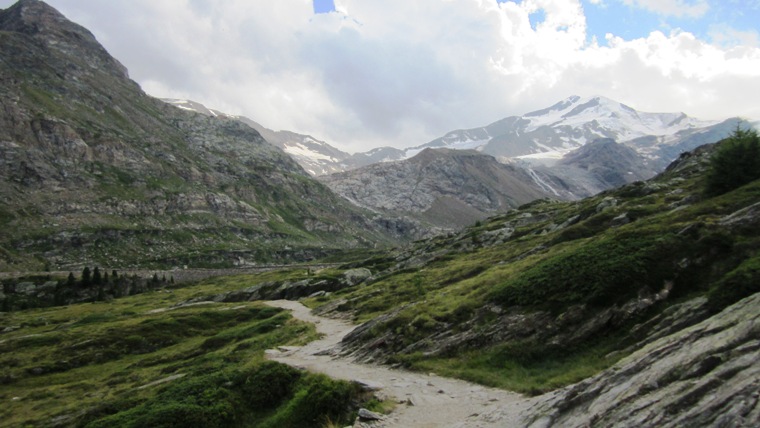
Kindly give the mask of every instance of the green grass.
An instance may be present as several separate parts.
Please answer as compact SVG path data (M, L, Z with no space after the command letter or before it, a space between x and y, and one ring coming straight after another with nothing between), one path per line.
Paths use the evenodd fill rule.
M715 312L757 290L760 248L757 221L729 229L719 223L721 218L760 200L760 181L755 181L716 198L703 197L704 179L703 175L668 172L652 185L636 184L581 201L566 203L537 201L517 211L493 217L452 237L440 237L416 243L412 248L392 254L375 256L350 265L376 268L374 281L308 301L314 308L337 303L337 310L351 314L358 323L384 315L391 315L363 333L361 343L372 343L382 336L380 358L410 367L529 393L549 390L583 379L613 364L641 338L629 334L630 328L685 298L707 295ZM512 340L492 342L478 335L510 328L502 316L543 313L551 319L562 316L570 307L585 308L582 323L593 314L660 291L669 286L669 298L626 322L608 326L598 344L592 337L559 352L550 343L528 343ZM451 337L461 332L474 333L479 349L471 352L468 346L437 348L435 337ZM488 243L488 232L503 229L507 222L515 227L512 235L504 244ZM597 213L597 208L603 197L618 198L618 205ZM626 212L631 223L611 228L611 220ZM578 324L573 322L554 334L570 337ZM552 228L573 218L576 223L560 231ZM692 202L680 208L681 199L690 197Z
M208 426L318 426L328 420L346 423L352 420L354 404L368 399L352 384L327 379L264 360L263 350L282 345L299 345L317 337L313 326L291 319L288 312L256 302L211 304L172 309L173 305L195 296L218 293L266 280L294 276L295 272L271 272L266 274L219 278L191 286L121 298L108 303L91 303L0 314L0 325L19 327L0 339L0 410L0 426L47 426L57 419L74 426L185 426L202 424ZM279 382L281 386L275 391L272 386Z
M515 347L504 345L481 350L466 352L454 358L426 358L419 355L410 355L402 360L412 369L427 372L432 371L443 375L456 377L481 384L532 395L540 394L585 379L614 364L621 357L617 356L606 357L606 349L601 347L592 348L583 352L560 356L542 356L543 350L536 354L525 353L521 356L515 357Z

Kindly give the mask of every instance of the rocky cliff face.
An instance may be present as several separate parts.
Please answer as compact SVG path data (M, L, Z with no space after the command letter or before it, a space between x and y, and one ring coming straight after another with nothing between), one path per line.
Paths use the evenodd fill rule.
M540 165L533 165L527 162L520 162L519 165L530 170L537 184L549 193L561 199L578 199L591 196L606 190L616 188L633 182L647 180L666 167L657 160L649 159L639 154L631 148L607 138L592 141L567 154L555 164L550 166Z
M459 228L495 213L502 212L547 195L537 187L528 173L523 169L498 163L494 158L474 152L444 149L427 149L409 160L377 164L355 170L324 177L320 179L337 193L358 205L384 213L395 213L413 217L441 228Z
M127 75L126 69L110 56L87 30L71 22L40 0L23 0L0 13L0 160L0 192L5 202L0 212L3 229L1 267L63 267L98 263L117 267L146 263L179 265L191 263L234 264L316 257L332 248L370 245L370 241L386 239L358 211L310 177L295 161L268 143L253 129L238 121L183 111L148 96Z
M760 294L755 294L700 323L653 341L602 373L572 386L541 397L523 416L523 425L530 427L555 427L620 426L655 427L707 426L722 427L754 427L760 424L760 334ZM498 412L494 412L489 418L498 418Z

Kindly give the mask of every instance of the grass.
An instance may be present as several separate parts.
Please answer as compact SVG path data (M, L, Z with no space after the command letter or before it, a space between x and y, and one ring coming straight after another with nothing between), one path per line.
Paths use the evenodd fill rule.
M502 345L476 351L469 351L452 358L437 357L429 358L416 354L407 356L401 360L412 369L424 372L435 372L442 375L455 377L484 385L505 389L531 395L538 395L579 381L589 377L610 366L620 359L619 355L607 356L609 348L598 346L580 352L563 355L539 355L544 351L537 351L538 354L525 354L515 357L515 346Z
M327 379L264 360L263 350L282 345L300 345L316 337L314 326L291 319L288 312L256 302L217 304L172 308L174 304L195 296L222 292L255 282L293 276L296 272L273 272L257 276L218 278L192 286L153 292L117 299L108 303L91 303L0 314L0 325L17 327L0 339L0 398L5 404L0 409L0 426L47 426L56 421L75 426L184 426L202 424L210 426L318 426L328 420L346 423L353 419L354 404L368 399L353 384ZM278 381L282 384L277 393L273 387Z
M363 333L357 345L382 342L381 352L374 351L373 355L405 366L528 393L546 391L578 381L612 365L639 339L628 334L633 322L643 322L683 298L707 295L715 312L757 290L760 247L756 222L729 229L720 223L721 218L760 200L760 180L714 198L703 197L704 175L668 172L651 184L636 184L586 200L568 203L537 201L514 212L491 218L452 236L421 241L403 252L374 256L350 266L375 268L372 282L307 301L310 306L318 307L337 303L337 310L351 314L358 323L388 316ZM570 307L586 308L581 323L596 313L662 290L668 283L671 288L668 299L624 323L610 324L601 334L558 351L547 342L522 342L518 339L490 342L486 335L510 327L502 317L545 313L551 319L561 319ZM489 233L503 229L509 224L515 230L505 243L488 242ZM465 346L437 347L460 332L475 338ZM602 211L596 209L605 196L619 200L615 206ZM578 324L570 323L555 335L570 337ZM611 221L626 212L630 223L612 227ZM572 219L575 223L559 231L556 226ZM470 351L473 342L479 350ZM687 196L691 202L681 206Z

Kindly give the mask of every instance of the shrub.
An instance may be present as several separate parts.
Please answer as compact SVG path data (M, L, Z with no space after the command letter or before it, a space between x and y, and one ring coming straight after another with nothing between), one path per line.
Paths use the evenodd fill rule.
M527 306L546 305L560 308L579 303L587 303L595 305L606 305L633 296L643 286L660 286L667 275L673 275L672 259L674 251L680 247L677 237L668 234L635 236L637 235L609 237L584 243L533 265L515 277L494 289L494 300L504 305L523 305Z
M760 257L756 257L746 260L736 268L711 287L708 294L708 304L712 310L718 311L742 299L760 291Z
M733 134L719 145L711 159L711 168L707 178L707 194L716 195L722 194L748 183L760 177L760 138L756 130L752 129L743 130L737 127Z

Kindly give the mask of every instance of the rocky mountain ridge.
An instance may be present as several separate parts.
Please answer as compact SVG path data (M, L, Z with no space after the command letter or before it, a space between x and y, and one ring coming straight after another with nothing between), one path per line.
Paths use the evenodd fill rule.
M413 158L401 161L380 163L349 171L320 177L321 181L338 194L358 205L388 215L398 215L416 218L433 228L455 230L497 213L509 210L533 200L551 196L536 185L532 176L522 168L497 162L494 158L472 151L441 149L426 149Z
M147 264L166 266L221 266L309 259L347 248L369 246L394 240L370 218L314 180L291 158L264 140L258 132L239 121L183 111L146 95L128 76L125 68L108 54L89 31L73 23L47 4L36 0L22 0L0 13L0 156L0 193L6 202L0 211L1 226L8 232L2 235L1 269L30 268L34 270L98 264L125 267Z
M532 178L535 191L561 199L580 199L627 183L651 178L681 153L705 143L716 141L726 136L738 126L752 126L746 122L736 118L723 121L705 121L692 118L682 113L653 113L641 112L618 102L602 97L584 98L573 96L550 107L520 116L508 117L484 127L450 132L442 137L420 146L404 149L384 147L350 155L312 137L286 131L274 132L245 117L231 116L259 130L268 141L284 150L314 176L337 174L334 178L322 178L333 190L359 205L378 210L394 210L387 201L401 197L394 190L380 186L371 186L376 194L350 188L359 184L356 177L361 176L364 183L397 174L395 162L407 160L428 149L476 150L514 168L522 168ZM214 115L225 115L191 101L181 100L166 100L183 108ZM452 222L447 219L432 222L434 226L446 228L463 224L479 216L472 210L470 215L457 215L464 220ZM410 210L401 208L401 212L416 216L430 207ZM459 201L465 195L454 195ZM437 177L445 181L451 177ZM492 214L498 210L486 210ZM470 180L479 180L474 175Z

